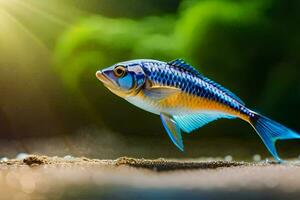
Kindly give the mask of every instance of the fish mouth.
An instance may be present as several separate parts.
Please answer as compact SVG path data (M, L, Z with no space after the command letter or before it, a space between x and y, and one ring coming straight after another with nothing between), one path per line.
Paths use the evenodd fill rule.
M106 73L104 73L100 70L96 72L96 76L106 87L111 86L115 85L114 84L105 74Z
M123 90L123 89L116 85L116 83L112 80L101 70L100 70L96 72L96 75L97 79L101 81L105 87L111 91L113 93L119 96L124 98L125 97L130 96L132 94L132 90L128 91Z

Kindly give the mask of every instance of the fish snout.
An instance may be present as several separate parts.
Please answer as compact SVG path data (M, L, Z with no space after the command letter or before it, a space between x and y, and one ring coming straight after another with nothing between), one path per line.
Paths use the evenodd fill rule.
M96 76L100 81L103 75L103 72L100 70L99 69L96 73Z
M96 73L96 77L104 84L108 84L110 81L106 74L105 74L103 70L98 70Z
M98 80L104 84L104 86L111 88L119 87L118 86L116 81L112 75L113 72L111 70L105 69L103 70L99 70L96 72L96 76Z

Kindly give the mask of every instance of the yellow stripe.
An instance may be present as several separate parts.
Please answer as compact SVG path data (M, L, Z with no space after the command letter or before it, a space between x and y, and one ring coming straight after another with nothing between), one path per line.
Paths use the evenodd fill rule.
M222 104L218 102L210 100L200 97L188 94L182 93L175 94L168 97L164 99L159 102L160 106L167 108L184 108L194 110L203 110L220 111L240 118L248 122L249 118L246 114L241 114L239 111L229 107L228 105Z

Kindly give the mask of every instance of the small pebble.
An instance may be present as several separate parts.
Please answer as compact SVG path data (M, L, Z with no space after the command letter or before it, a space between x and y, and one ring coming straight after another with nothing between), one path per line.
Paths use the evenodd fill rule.
M70 155L66 155L66 157L65 155L63 159L66 160L73 160L75 158Z
M6 157L2 157L0 160L2 162L7 162L9 159Z
M257 162L261 161L261 156L259 154L255 154L254 156L253 154L253 161Z
M228 156L225 156L224 160L228 162L232 161L233 159L234 158L230 155L226 155Z
M26 153L19 153L18 155L17 153L16 159L18 160L22 160L28 157L30 155Z

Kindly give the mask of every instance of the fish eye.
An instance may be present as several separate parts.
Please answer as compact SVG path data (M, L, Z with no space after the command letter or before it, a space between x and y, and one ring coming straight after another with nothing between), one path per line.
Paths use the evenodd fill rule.
M114 73L116 77L120 77L119 78L124 76L126 72L126 70L124 66L116 66L114 70Z

